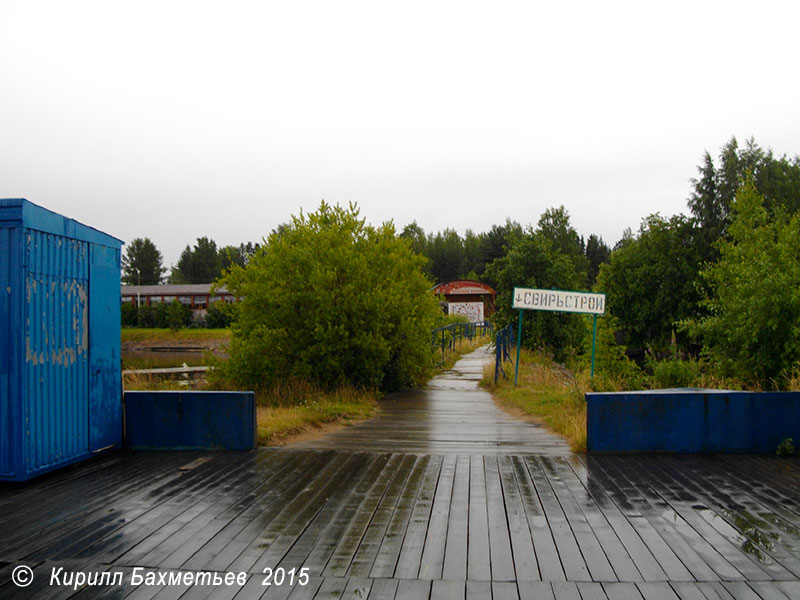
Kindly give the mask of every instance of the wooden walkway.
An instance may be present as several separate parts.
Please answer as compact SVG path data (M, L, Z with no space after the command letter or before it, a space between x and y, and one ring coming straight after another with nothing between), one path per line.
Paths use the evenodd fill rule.
M479 415L500 432L510 432L475 406L460 419L430 418L462 434L442 437L421 426L417 446L407 436L385 437L386 447L362 434L351 437L356 450L346 447L347 436L336 436L338 449L295 448L244 453L116 453L22 485L0 484L0 598L213 599L419 599L691 599L758 600L800 598L800 461L767 456L576 456L549 445L539 454L521 440L526 452L502 452L481 440L473 447L467 440L466 414ZM168 584L168 577L199 577L206 573L244 578L230 585ZM102 574L123 578L122 585L66 585L67 573ZM33 568L33 582L23 589L12 584L11 575L21 564ZM264 586L264 568L283 574L283 585ZM131 585L135 575L151 577L151 584ZM390 405L380 418L396 427ZM381 436L374 423L362 429ZM438 381L435 392L451 384ZM287 581L294 568L294 586Z

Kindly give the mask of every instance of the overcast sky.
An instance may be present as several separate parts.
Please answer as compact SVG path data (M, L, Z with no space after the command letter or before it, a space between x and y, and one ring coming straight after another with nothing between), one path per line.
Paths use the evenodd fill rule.
M534 224L546 208L564 204L580 234L598 233L611 245L649 213L684 213L691 180L706 149L714 155L733 134L742 142L751 136L777 154L800 155L800 82L797 69L798 2L585 2L287 1L0 1L0 197L22 197L126 240L150 236L170 266L185 245L206 234L222 245L259 240L301 208L314 211L321 199L342 205L354 200L373 225L391 219L399 229L415 220L428 232L449 228L479 232L507 219Z

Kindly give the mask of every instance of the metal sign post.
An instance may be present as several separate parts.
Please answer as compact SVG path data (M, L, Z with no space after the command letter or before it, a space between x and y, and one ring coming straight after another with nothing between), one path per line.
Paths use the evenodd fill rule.
M591 378L594 374L597 316L605 313L606 294L560 290L554 290L519 288L515 288L513 297L512 308L519 309L519 317L516 364L515 369L515 387L517 383L517 375L519 367L519 355L521 342L522 320L522 309L556 312L567 312L587 314L593 314L593 331L591 365Z
M514 382L515 388L517 384L519 365L520 351L521 343L522 329L523 313L522 309L519 310L518 321L517 343L516 350L516 360Z

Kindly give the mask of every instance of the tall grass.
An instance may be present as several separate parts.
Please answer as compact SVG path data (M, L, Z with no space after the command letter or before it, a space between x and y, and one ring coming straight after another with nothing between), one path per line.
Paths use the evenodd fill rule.
M157 342L162 343L166 342L207 341L229 341L231 337L231 329L182 328L176 331L166 328L121 328L121 339L123 343L128 342Z
M512 375L507 379L500 377L495 385L494 378L494 363L486 366L481 384L484 388L492 392L501 404L520 410L541 422L550 430L562 436L567 440L574 451L581 452L586 451L586 407L583 395L590 390L588 376L582 373L576 375L540 351L532 351L523 349L520 354L520 366L518 380L518 384L515 388Z

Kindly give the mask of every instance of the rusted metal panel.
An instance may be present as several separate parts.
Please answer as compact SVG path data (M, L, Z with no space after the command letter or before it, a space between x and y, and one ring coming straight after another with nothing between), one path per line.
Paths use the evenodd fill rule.
M25 355L24 373L27 398L25 403L26 471L36 471L80 456L87 451L88 429L87 391L88 387L88 326L89 302L88 243L26 228L24 234L26 272L25 277L24 327Z
M0 309L2 321L0 345L0 412L3 437L0 443L0 479L21 480L83 458L94 450L121 443L121 404L119 352L119 240L23 200L0 200L0 250L7 248L0 259L0 283L3 293ZM99 257L96 269L92 257ZM116 386L109 384L116 377Z

